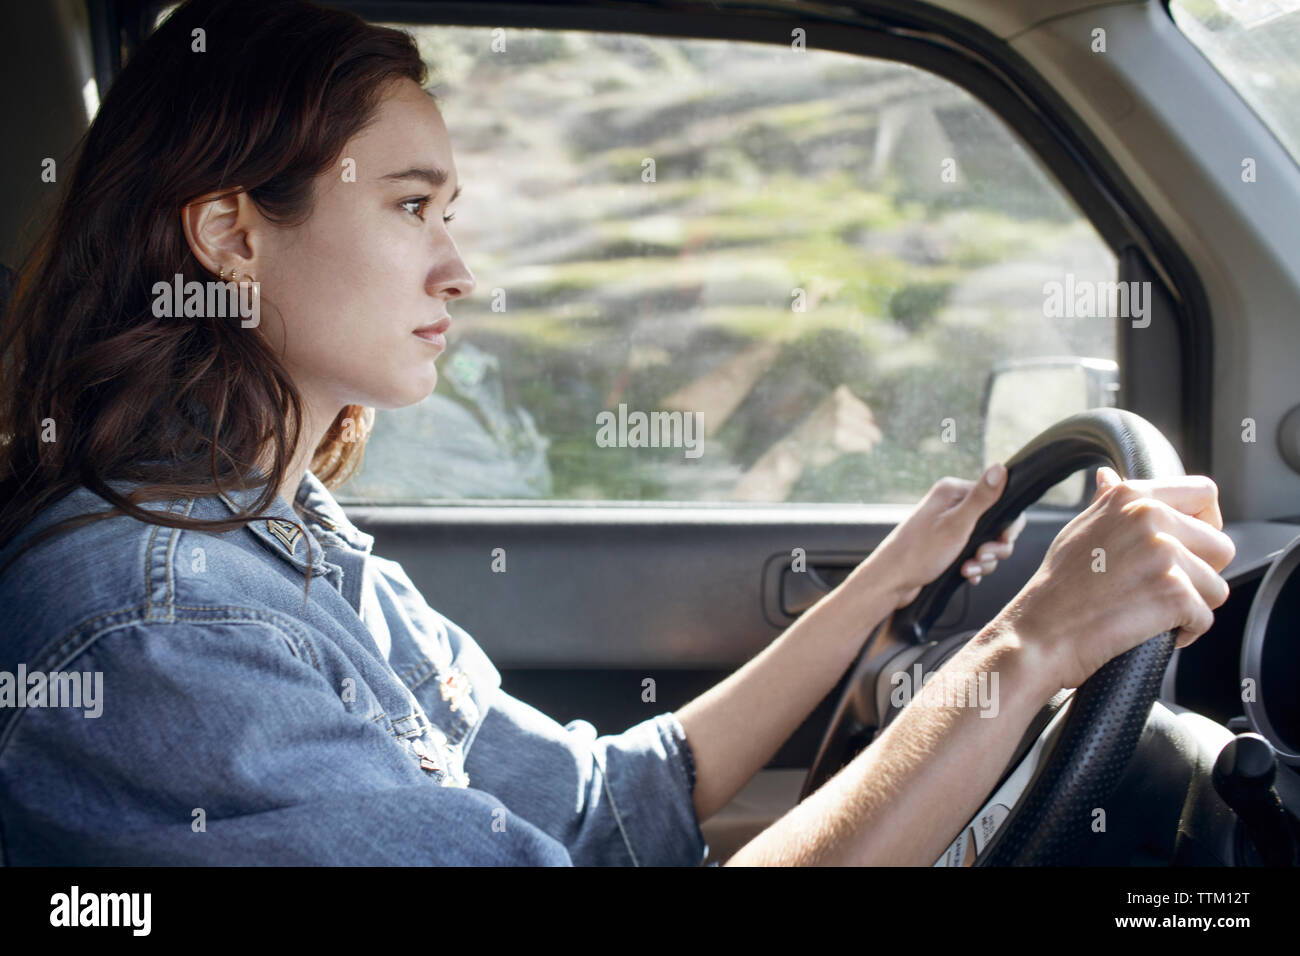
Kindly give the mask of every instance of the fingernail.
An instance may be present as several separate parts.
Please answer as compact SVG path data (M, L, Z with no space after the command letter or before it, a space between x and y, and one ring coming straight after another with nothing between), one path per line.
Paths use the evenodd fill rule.
M989 486L996 487L1001 481L1005 473L1005 469L1001 463L996 463L988 469L985 476L985 480Z
M970 578L972 585L978 585L982 579L982 575L977 574Z

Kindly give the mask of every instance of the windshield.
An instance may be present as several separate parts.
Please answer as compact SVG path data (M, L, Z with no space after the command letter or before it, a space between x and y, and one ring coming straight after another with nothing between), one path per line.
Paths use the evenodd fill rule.
M1300 0L1171 0L1168 7L1176 25L1198 48L1270 128L1296 161L1300 162Z

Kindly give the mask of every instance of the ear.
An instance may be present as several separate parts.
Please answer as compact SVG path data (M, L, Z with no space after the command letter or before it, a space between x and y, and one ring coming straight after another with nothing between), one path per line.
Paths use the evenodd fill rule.
M261 232L264 220L245 191L218 198L219 193L208 194L189 203L181 208L181 221L187 243L198 262L215 277L224 269L228 280L232 269L242 277L248 274L259 275L258 252L261 247Z

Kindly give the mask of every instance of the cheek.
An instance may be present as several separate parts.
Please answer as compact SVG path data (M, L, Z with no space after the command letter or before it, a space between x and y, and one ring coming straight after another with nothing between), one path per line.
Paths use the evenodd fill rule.
M424 399L437 383L436 357L441 354L410 333L431 310L421 290L422 262L414 242L404 241L399 223L386 226L381 220L338 213L315 224L315 228L277 258L283 266L277 278L277 301L284 313L284 358L298 384L323 389L339 400L392 409Z
M396 256L382 243L361 241L363 237L374 234L375 226L348 221L333 227L333 235L351 237L345 242L304 242L287 259L278 291L287 334L286 355L338 367L352 357L359 362L376 347L391 348L391 328L394 316L393 291L397 286L394 263Z
M383 409L401 408L423 400L436 388L438 377L436 362L442 353L416 337L389 287L380 283L378 293L361 294L355 283L334 281L330 285L324 282L303 299L312 306L298 310L283 357L298 385L329 396L339 403L368 405Z

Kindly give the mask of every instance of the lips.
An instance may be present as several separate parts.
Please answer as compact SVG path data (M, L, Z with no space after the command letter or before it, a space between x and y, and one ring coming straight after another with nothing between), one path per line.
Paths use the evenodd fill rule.
M449 316L445 316L437 321L428 325L419 328L415 330L416 334L431 332L441 334L446 332L450 325L451 321Z
M445 350L446 344L444 334L451 324L450 317L445 316L436 322L415 330L413 334L434 345Z

